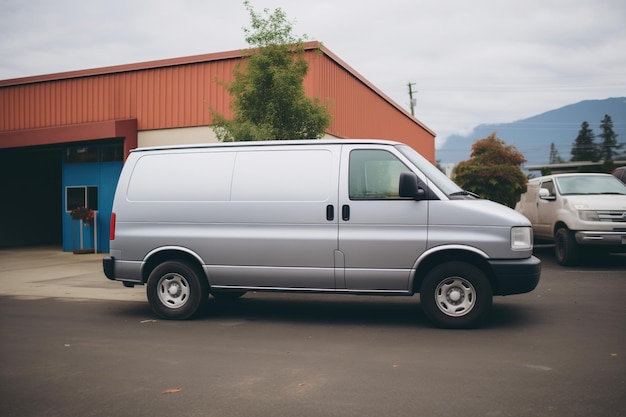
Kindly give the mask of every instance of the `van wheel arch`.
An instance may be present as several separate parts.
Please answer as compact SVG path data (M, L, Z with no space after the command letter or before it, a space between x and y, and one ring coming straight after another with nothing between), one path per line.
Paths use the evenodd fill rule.
M485 274L491 285L494 293L497 293L497 288L495 288L492 270L487 261L479 255L473 252L455 249L453 250L447 250L434 253L420 263L415 273L413 284L413 293L419 293L424 279L432 269L443 263L454 261L464 262L474 266L479 269Z
M200 260L188 252L180 250L169 249L153 253L145 261L142 271L142 279L144 284L147 283L149 276L156 267L166 261L181 261L197 269L199 275L210 285L208 278L204 272Z

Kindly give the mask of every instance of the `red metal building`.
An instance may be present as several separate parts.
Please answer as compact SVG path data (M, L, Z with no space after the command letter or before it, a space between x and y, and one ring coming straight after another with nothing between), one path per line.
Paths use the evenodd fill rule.
M139 146L207 142L216 140L211 128L211 107L228 117L232 116L228 91L217 81L231 81L234 66L243 59L241 51L226 52L0 81L0 201L0 247L63 243L66 250L75 238L68 230L68 186L72 192L81 187L98 189L100 250L105 251L108 221L105 217L116 180L115 176L129 150ZM306 57L309 63L309 71L304 83L306 94L329 104L333 122L326 133L326 137L391 139L407 143L434 163L434 132L389 98L320 43L306 43ZM84 165L95 169L87 172L78 168Z

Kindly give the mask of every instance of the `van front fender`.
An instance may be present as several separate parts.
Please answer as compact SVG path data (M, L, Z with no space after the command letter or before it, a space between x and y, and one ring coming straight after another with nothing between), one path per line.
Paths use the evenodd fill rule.
M485 252L475 247L457 244L450 244L437 246L429 249L420 255L413 266L413 272L411 275L410 289L411 287L414 293L418 293L424 277L433 267L449 261L461 261L469 263L481 269L488 277L492 282L493 276L492 271L488 261L489 257Z

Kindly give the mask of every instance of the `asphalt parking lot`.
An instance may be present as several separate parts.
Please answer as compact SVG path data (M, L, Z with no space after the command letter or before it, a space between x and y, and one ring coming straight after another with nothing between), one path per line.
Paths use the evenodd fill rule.
M613 256L571 269L557 266L549 247L538 247L537 254L543 260L543 277L537 289L529 294L495 298L491 318L482 329L456 331L433 329L419 310L419 297L403 298L253 293L233 303L214 303L194 321L179 322L158 320L151 312L142 287L128 289L103 277L99 255L75 255L48 248L0 251L0 415L31 416L353 416L615 416L626 415L623 395L626 389L626 256Z

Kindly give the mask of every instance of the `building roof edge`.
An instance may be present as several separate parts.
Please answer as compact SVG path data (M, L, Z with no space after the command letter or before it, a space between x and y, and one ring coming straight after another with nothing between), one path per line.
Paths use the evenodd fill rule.
M370 89L406 116L411 119L422 128L436 138L436 133L429 128L422 122L375 86L349 65L323 45L321 42L310 42L305 45L305 49L313 49L318 48L327 56L349 72Z
M5 87L61 80L144 70L214 61L244 58L246 49L204 54L134 63L55 73L17 78L0 80L0 87ZM376 94L428 132L435 137L435 133L418 119L380 90L344 61L318 41L304 42L304 50L318 50L351 74Z

